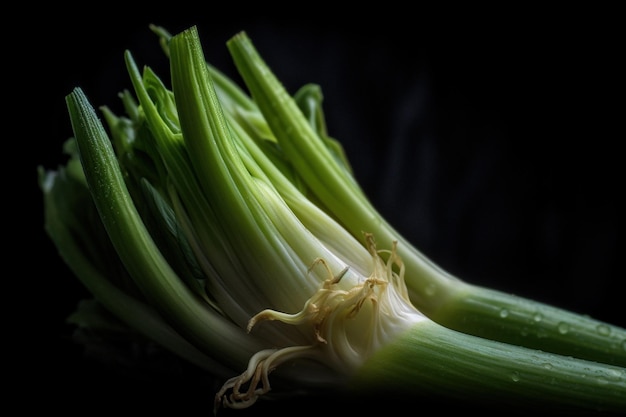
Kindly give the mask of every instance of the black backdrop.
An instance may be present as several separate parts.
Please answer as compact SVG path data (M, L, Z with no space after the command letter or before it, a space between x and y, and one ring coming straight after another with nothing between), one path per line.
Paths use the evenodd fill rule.
M130 48L139 64L148 64L164 75L167 64L147 24L156 22L174 33L197 24L208 60L234 75L224 42L239 30L246 30L276 74L292 92L307 81L320 84L325 95L325 109L330 134L343 143L357 178L382 214L436 263L465 280L547 302L625 327L622 256L617 246L623 241L621 147L624 134L621 28L613 26L612 13L580 11L570 15L502 12L480 19L416 13L404 19L375 16L348 19L332 13L290 16L207 13L186 8L177 12L96 7L25 25L21 33L29 32L32 40L12 42L21 57L14 80L29 77L17 95L19 126L29 133L15 141L29 161L20 177L29 180L17 211L32 238L27 245L16 245L18 267L30 272L17 280L25 286L18 294L19 309L12 309L10 344L21 353L14 385L37 400L21 403L26 410L43 408L68 414L88 413L91 403L98 409L154 412L176 405L183 414L204 405L210 410L214 387L206 377L186 367L146 370L121 367L103 359L86 358L81 347L71 340L72 328L63 322L86 292L57 257L55 249L44 234L41 198L36 179L36 166L51 168L62 162L61 144L72 133L63 98L76 86L82 87L94 105L118 105L117 93L130 85L123 66L123 51ZM301 399L275 404L257 404L254 409L223 415L249 415L266 410L289 412L302 405ZM342 401L336 398L308 406L320 411ZM460 405L441 404L442 409L452 409Z

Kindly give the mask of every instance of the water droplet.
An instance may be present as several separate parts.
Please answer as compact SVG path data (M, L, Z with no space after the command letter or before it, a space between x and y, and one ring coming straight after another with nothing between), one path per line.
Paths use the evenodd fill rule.
M436 285L432 283L429 283L425 289L425 291L426 295L430 296L434 296L436 292Z
M515 371L511 374L511 378L513 382L518 382L520 380L520 376L518 372L516 371Z
M608 382L607 378L601 376L597 378L597 382L601 385L607 385L609 381Z
M604 336L608 336L610 334L611 330L609 326L604 324L601 324L597 326L597 329L598 333Z
M609 369L607 372L608 379L619 382L619 381L623 380L624 376L625 376L625 372L619 369Z
M502 309L499 314L501 318L505 318L508 317L509 313L510 312L506 309Z
M542 365L545 369L550 370L554 367L553 366L551 363L546 363L548 362L542 364Z
M568 324L564 322L560 322L557 327L560 334L564 334L568 333L569 329L569 325Z
M540 313L536 313L533 318L534 321L537 322L537 323L542 321L543 317Z

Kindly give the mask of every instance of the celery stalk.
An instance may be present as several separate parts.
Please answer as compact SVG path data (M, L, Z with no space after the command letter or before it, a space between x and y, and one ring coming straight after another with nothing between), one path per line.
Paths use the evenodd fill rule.
M409 396L419 392L480 401L495 395L498 402L515 407L536 403L557 410L622 411L626 406L626 368L556 354L464 333L434 322L415 306L405 282L407 269L398 244L380 229L385 249L378 249L379 236L366 231L358 237L344 228L324 195L309 199L306 194L317 187L295 182L301 174L297 159L286 159L273 145L286 140L274 124L282 124L288 133L291 124L279 121L265 122L270 117L295 117L290 96L281 96L290 111L267 116L206 62L195 26L169 39L166 48L171 60L171 92L148 66L141 71L128 50L124 59L137 100L127 92L121 95L128 118L115 116L106 106L102 109L112 134L110 139L82 90L76 87L66 98L78 152L65 169L39 177L46 200L46 227L65 261L101 303L124 322L191 362L227 380L214 396L214 412L220 407L246 408L264 396L272 396L271 372L294 393L319 389L380 395L390 392ZM298 99L309 119L296 111L295 128L320 132L310 143L326 150L338 177L349 170L338 144L326 136L315 90L301 90ZM455 281L444 301L471 286ZM365 200L355 181L343 190ZM489 309L494 298L490 296L478 310Z
M360 396L365 398L369 395L386 396L397 399L410 398L417 393L422 396L432 395L439 399L452 398L464 401L470 404L511 410L511 404L515 404L515 412L523 411L575 415L585 412L597 412L620 413L626 410L626 374L624 368L578 359L489 340L444 328L434 322L424 322L415 326L400 337L374 354L354 375L350 387ZM372 390L372 385L381 389Z
M377 211L362 191L348 169L338 162L292 98L266 64L245 32L241 32L226 42L240 74L277 140L287 160L295 167L303 180L327 209L357 238L363 239L363 231L374 234L380 243L398 242L398 250L407 268L406 278L412 302L428 317L448 327L479 336L558 353L620 365L626 365L626 329L553 306L493 289L467 283L448 273L430 260L389 224Z
M77 88L66 99L78 146L81 163L95 204L110 239L126 269L141 290L170 323L195 345L212 354L223 364L241 366L238 359L247 357L260 348L256 341L248 337L235 326L212 312L210 308L202 304L179 279L152 240L128 192L109 139L102 125L81 89ZM229 338L214 338L213 334L226 334Z
M203 369L225 376L233 372L218 361L203 353L183 337L155 310L142 299L116 285L106 277L112 273L102 269L107 265L98 265L101 260L115 261L115 256L102 258L102 254L108 249L104 246L109 241L105 238L93 242L102 246L96 249L96 253L86 250L85 244L93 241L84 225L74 220L82 216L91 217L95 225L100 223L88 191L80 179L73 178L65 167L54 173L41 173L40 183L45 199L46 230L58 249L61 256L76 276L102 305L130 327L184 359ZM122 274L125 270L121 267L114 274ZM79 203L75 199L80 197L86 199ZM119 263L119 260L108 265Z

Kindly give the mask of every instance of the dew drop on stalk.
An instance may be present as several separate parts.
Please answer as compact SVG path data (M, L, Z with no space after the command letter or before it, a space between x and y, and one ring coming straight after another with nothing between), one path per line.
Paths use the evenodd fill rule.
M510 312L506 309L502 309L499 314L501 318L505 318L508 317L509 313Z
M427 285L425 291L426 295L430 296L431 297L435 295L436 293L436 285L433 283L431 283Z
M597 378L597 380L598 384L603 385L607 385L609 381L605 377L601 376Z
M597 326L597 329L598 333L604 336L608 336L610 333L610 328L609 326L604 324L601 324Z
M623 379L624 375L624 371L617 369L613 369L608 371L608 379L618 382Z
M569 326L568 324L564 322L560 322L558 325L558 332L561 334L567 334L569 330Z

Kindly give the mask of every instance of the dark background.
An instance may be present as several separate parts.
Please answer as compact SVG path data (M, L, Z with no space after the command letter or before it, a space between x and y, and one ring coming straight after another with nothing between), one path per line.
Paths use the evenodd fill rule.
M215 388L207 377L175 361L162 368L147 370L86 356L64 320L87 294L56 255L56 250L44 233L41 195L37 183L36 166L52 169L64 161L60 146L72 133L63 97L79 85L95 105L118 106L117 92L130 86L123 62L123 50L130 49L140 65L148 64L167 80L167 63L147 25L154 22L176 33L195 24L199 29L207 59L230 75L236 76L224 43L239 30L246 30L269 65L292 93L304 83L313 82L322 86L329 133L343 143L357 178L380 212L431 259L462 279L549 303L625 327L622 258L622 143L624 139L623 31L612 10L506 11L488 10L478 19L464 14L395 11L395 15L338 16L332 8L296 14L201 12L190 6L172 10L129 10L97 5L51 19L25 20L19 34L11 37L9 57L18 56L6 67L17 72L7 78L10 104L19 108L15 119L20 129L15 141L20 156L26 156L25 172L14 174L28 183L20 188L14 213L27 228L27 242L12 245L9 260L20 286L12 307L5 344L19 352L13 386L34 399L20 402L25 410L45 409L71 415L90 412L91 403L103 410L158 411L174 405L182 413L206 405L208 414ZM302 405L301 399L275 404L258 403L253 409L224 415L252 415L263 410L288 412ZM343 400L336 398L313 406L320 410ZM442 410L463 405L440 404Z

